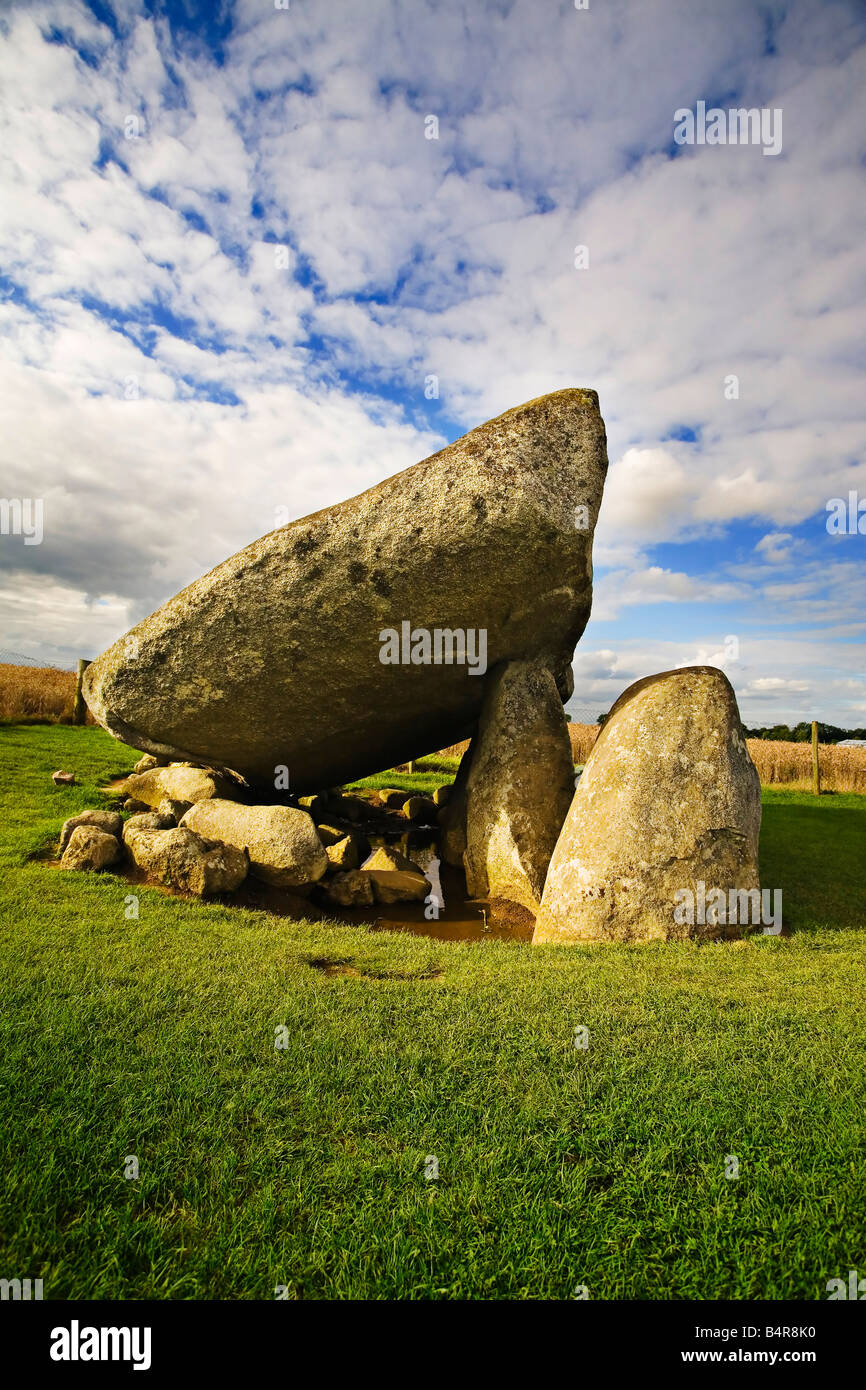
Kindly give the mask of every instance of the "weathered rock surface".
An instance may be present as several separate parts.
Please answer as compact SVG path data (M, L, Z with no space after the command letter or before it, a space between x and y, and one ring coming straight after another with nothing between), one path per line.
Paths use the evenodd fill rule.
M134 773L139 774L157 767L166 765L170 760L163 756L158 757L146 753L142 758L137 761L133 769Z
M354 822L359 822L369 815L370 805L364 798L351 795L343 795L333 800L331 808L334 814Z
M84 695L96 719L116 737L151 754L204 762L273 788L275 767L287 765L293 791L315 792L437 750L470 735L482 709L481 647L473 660L446 660L460 651L451 634L486 634L486 668L514 658L538 658L556 673L561 696L567 698L573 650L590 614L591 547L607 463L605 433L595 391L569 388L518 406L365 493L270 533L192 584L133 630L136 658L123 638L86 669ZM388 629L402 635L405 621L410 633L440 634L439 661L382 663Z
M123 788L128 796L156 809L165 800L185 802L191 805L203 800L228 796L233 789L233 784L218 775L198 767L179 763L166 766L158 766L140 773L134 773L127 778Z
M641 941L742 935L743 926L729 923L683 921L683 889L699 898L700 892L758 889L758 844L761 810L759 779L747 749L733 689L722 671L712 667L693 667L664 673L636 682L617 700L588 758L550 864L533 940L533 944L590 941Z
M402 806L402 813L409 821L425 821L429 824L433 823L435 816L435 807L432 799L423 796L415 795L406 799Z
M462 867L467 843L467 788L476 742L474 738L462 755L449 798L436 817L441 829L440 853L445 862L455 867Z
M373 884L371 877L359 871L351 871L336 874L327 881L324 892L324 900L331 905L345 907L372 905L374 901Z
M431 884L417 866L405 856L392 848L383 846L378 849L362 864L361 871L372 880L375 898L378 903L385 904L407 901L423 901L431 890Z
M248 852L251 874L274 887L293 888L318 881L328 869L328 858L309 813L300 809L273 805L247 806L223 799L211 799L198 802L183 817L181 825L206 837Z
M327 848L336 844L341 840L346 837L347 832L345 828L329 824L325 822L319 822L316 827L321 843Z
M348 872L359 868L360 858L357 844L350 834L335 843L325 847L325 850L331 870Z
M62 869L83 870L99 870L113 864L120 856L120 843L116 836L108 833L92 824L81 824L72 829L61 859Z
M116 837L120 836L123 828L123 818L119 813L100 809L84 810L64 822L61 833L59 846L62 853L65 849L74 830L80 826L89 825L101 830L105 833Z
M149 876L161 882L201 896L209 896L235 890L245 879L250 864L245 851L206 839L189 829L180 827L163 830L136 828L130 831L130 823L126 823L124 840L134 863Z
M469 897L500 897L520 904L534 912L538 910L550 860L571 803L574 787L574 772L567 723L553 674L538 662L510 662L490 674L466 787L466 847L463 857Z
M161 830L173 828L175 823L172 817L158 812L142 812L130 816L123 828L122 837L125 844L129 837L140 831L149 830Z

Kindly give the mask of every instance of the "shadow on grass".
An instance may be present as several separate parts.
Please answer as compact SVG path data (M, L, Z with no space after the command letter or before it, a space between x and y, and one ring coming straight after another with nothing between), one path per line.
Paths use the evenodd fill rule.
M760 847L761 887L782 890L786 925L796 932L824 927L843 929L866 926L866 797L862 807L839 804L835 796L805 804L792 792L790 802L782 800L779 792L764 803Z

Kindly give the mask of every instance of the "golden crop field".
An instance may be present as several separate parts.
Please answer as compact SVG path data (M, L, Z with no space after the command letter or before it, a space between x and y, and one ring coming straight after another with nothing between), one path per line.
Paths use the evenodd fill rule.
M71 722L76 682L76 673L48 667L44 668L0 663L0 720L43 720L51 722ZM87 722L91 724L95 722L88 711Z
M748 739L747 746L763 785L784 785L793 790L810 790L812 773L811 743ZM866 748L845 748L823 743L818 747L822 790L841 792L866 792ZM599 725L569 724L574 763L584 764L599 732Z

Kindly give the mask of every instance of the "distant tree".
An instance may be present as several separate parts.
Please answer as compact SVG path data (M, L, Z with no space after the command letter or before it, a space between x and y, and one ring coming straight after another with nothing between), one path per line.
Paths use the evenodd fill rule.
M780 724L770 727L745 728L747 738L770 740L800 742L811 742L812 721L799 721L792 730L787 724ZM862 729L846 729L818 721L818 737L821 744L835 744L847 739L858 738L866 738L866 732Z

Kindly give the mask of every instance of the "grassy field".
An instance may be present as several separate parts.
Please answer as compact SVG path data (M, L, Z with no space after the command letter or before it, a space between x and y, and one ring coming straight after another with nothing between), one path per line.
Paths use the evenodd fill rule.
M863 1128L866 1045L863 986L866 957L866 798L767 792L762 850L763 882L782 889L792 936L717 946L529 948L503 942L451 943L325 924L308 925L138 889L139 918L128 919L127 885L117 877L62 873L27 858L51 842L66 815L101 801L97 789L135 758L96 728L0 728L0 909L2 916L0 1135L0 1275L44 1278L46 1298L272 1298L279 1285L293 1298L570 1298L580 1283L597 1299L823 1298L826 1280L866 1266ZM54 789L50 771L75 767L84 787ZM589 1028L589 1048L574 1047L577 1027ZM725 1178L730 1154L739 1160L739 1179ZM123 1176L130 1155L139 1161L138 1179Z

